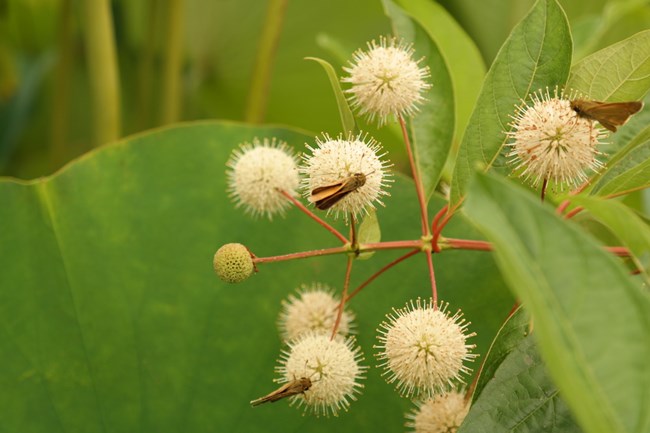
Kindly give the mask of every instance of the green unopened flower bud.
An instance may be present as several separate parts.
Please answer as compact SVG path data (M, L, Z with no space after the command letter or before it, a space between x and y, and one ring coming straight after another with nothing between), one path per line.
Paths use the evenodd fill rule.
M244 245L237 243L230 243L222 246L215 254L213 261L215 271L221 280L230 283L238 283L247 279L253 272L254 266L251 254Z

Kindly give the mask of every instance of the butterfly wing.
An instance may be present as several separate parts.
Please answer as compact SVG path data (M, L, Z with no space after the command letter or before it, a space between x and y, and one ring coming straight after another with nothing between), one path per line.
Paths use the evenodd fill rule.
M612 132L616 132L618 127L624 125L628 120L630 116L641 110L643 103L638 101L624 102L606 102L577 100L571 103L572 108L582 117L598 121L604 127Z

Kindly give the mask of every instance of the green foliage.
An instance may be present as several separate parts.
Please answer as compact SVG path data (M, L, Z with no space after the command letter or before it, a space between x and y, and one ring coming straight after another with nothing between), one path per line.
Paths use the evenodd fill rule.
M626 101L642 99L650 87L650 30L639 33L627 39L597 52L580 61L573 67L566 87L582 92L590 99L605 101Z
M621 264L592 239L564 222L522 189L496 177L478 176L471 189L465 208L467 215L495 246L495 257L505 279L530 312L534 321L535 334L550 375L583 428L589 432L619 432L647 431L648 420L644 413L647 408L650 373L646 360L650 354L648 345L640 344L650 332L650 298L639 282L631 278Z
M531 332L531 321L524 309L520 307L506 321L496 337L484 363L479 381L473 394L473 408L458 433L478 431L507 432L515 430L523 432L549 431L570 432L582 432L571 416L568 408L559 395L557 389L549 377ZM517 399L512 399L511 395L518 395Z

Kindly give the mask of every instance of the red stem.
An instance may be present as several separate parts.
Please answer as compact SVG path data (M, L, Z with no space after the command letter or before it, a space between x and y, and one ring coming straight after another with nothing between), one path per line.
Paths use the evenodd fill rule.
M401 262L414 255L420 252L420 249L414 249L408 253L394 260L386 265L376 272L369 278L352 292L347 296L346 303L348 302L355 296L364 288L368 285L384 272Z
M350 280L351 268L352 270L353 257L349 256L348 258L346 271L343 290L341 295L341 299L337 313L336 321L335 321L331 337L331 341L335 338L341 319L344 308L347 298L347 294L349 286Z
M436 283L432 257L432 251L430 250L425 251L427 259L430 281L431 285L434 309L438 310L438 302L437 287Z
M393 241L374 243L366 243L360 245L360 252L393 249L400 249L417 248L419 251L423 245L421 240L407 240L405 241Z
M620 246L617 246L613 247L605 247L606 250L615 255L621 257L628 257L632 256L628 248Z
M337 254L350 252L347 247L332 247L334 248L320 249L311 251L307 251L276 256L264 257L254 257L253 260L254 264L261 263L276 262L289 260L306 258L320 256Z
M414 181L419 204L420 208L422 231L423 236L427 236L430 234L428 224L428 219L426 203L422 186L421 178L418 175L413 153L411 147L405 122L402 116L398 114L398 117L402 132L404 141L408 156Z
M449 205L447 203L434 217L431 226L431 232L434 233L436 232L440 219L444 216L448 209Z
M323 220L316 215L296 199L285 191L283 190L278 190L278 192L288 199L296 206L307 215L313 219L322 226L330 232L345 244L349 240L333 227Z
M557 207L556 212L559 215L561 215L571 203L569 199L565 200Z
M492 244L486 241L472 240L459 239L451 238L445 238L445 242L449 248L454 249L479 250L480 251L492 251Z
M569 219L571 218L583 210L584 210L584 208L579 206L570 211L565 215L565 219Z

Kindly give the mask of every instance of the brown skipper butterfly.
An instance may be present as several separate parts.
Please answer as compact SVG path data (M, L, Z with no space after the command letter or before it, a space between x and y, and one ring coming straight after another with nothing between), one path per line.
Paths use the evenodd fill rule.
M281 387L265 396L250 402L251 406L257 406L264 403L271 402L275 402L281 399L304 393L306 391L312 386L312 381L308 378L302 378L293 380L282 385Z
M571 108L576 112L578 116L586 119L598 121L602 126L612 132L616 132L617 128L625 124L628 120L630 116L641 110L643 103L638 101L624 102L608 102L590 101L577 99L570 101Z

